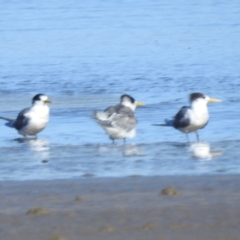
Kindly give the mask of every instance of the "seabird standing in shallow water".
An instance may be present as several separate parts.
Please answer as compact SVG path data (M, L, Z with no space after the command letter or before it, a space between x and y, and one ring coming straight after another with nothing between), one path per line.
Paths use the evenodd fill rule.
M5 117L0 117L0 118L5 120L7 121L6 126L14 128L19 131L17 132L25 137L29 136L28 135L37 137L37 134L45 128L49 120L49 108L47 104L51 102L46 95L42 94L36 94L32 99L32 106L28 108L22 110L18 115L16 119L13 119Z
M123 95L122 95L120 99L120 103L114 106L109 107L103 111L95 111L94 114L94 118L106 132L109 136L113 142L113 144L115 139L124 139L124 143L126 138L133 138L136 134L136 129L137 119L134 114L134 112L137 106L142 106L145 104L138 102L136 102L134 98L129 95L125 94Z
M207 124L209 120L209 115L208 110L207 103L212 102L221 102L221 100L213 98L211 98L208 96L201 93L194 93L190 94L190 106L183 106L179 111L174 117L174 118L170 120L166 119L164 124L154 124L152 125L159 126L169 126L179 130L180 131L187 134L187 139L188 137L188 133L195 132L197 137L198 142L199 140L199 136L197 131L200 129L204 128Z

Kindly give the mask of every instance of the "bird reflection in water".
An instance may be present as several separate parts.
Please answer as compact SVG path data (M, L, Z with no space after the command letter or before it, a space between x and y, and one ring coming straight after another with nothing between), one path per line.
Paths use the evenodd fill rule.
M47 160L49 157L49 152L50 148L49 147L49 143L48 141L43 139L27 138L18 138L13 140L16 141L20 143L25 143L27 147L28 147L30 151L34 153L34 157L40 158L42 162L43 161L49 161Z
M20 143L20 144L24 144L24 151L26 151L26 154L31 154L30 156L34 159L40 160L43 163L47 163L49 160L49 152L50 150L49 143L48 141L44 139L30 138L18 138L13 140L16 141Z
M133 144L128 144L130 145L125 145L123 148L123 152L122 150L123 156L128 156L126 157L133 156L138 156L143 155L143 149L138 147L137 146Z
M42 160L47 161L47 160L49 157L49 142L47 140L41 139L33 139L29 141L28 140L28 144L30 148L35 154L39 158Z
M133 144L121 144L117 145L117 144L113 146L115 147L109 147L109 145L102 145L97 147L97 151L102 154L117 154L121 153L123 155L121 156L129 157L134 156L138 156L143 155L144 150L143 149L138 147L137 145Z
M210 160L214 157L222 155L222 152L218 151L211 151L211 147L209 143L207 142L194 142L196 143L191 143L189 147L189 151L193 153L192 157L204 160Z

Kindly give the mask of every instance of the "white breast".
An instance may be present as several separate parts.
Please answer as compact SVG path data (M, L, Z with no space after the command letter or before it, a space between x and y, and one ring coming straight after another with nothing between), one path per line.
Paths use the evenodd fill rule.
M35 135L41 131L45 128L49 120L49 107L46 105L36 105L38 106L33 106L27 114L24 115L28 118L29 118L29 121L27 125L19 131L20 134L25 135Z

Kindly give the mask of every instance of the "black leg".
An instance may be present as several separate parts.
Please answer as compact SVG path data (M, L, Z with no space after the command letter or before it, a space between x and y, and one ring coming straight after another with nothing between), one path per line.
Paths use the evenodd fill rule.
M199 143L199 136L197 131L195 132L196 134L197 140Z
M112 144L115 144L115 139L109 136L109 140L110 138L112 140Z

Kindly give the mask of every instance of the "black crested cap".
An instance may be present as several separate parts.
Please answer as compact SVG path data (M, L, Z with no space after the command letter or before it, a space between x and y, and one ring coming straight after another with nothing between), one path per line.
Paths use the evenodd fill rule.
M121 103L122 102L124 98L128 98L133 104L135 101L135 99L129 95L127 94L123 94L120 99L121 99Z
M201 98L205 99L205 95L201 93L192 93L192 95L191 93L189 97L190 101L191 102L195 100Z
M46 96L43 94L39 94L35 95L32 99L32 103L33 102L41 100L41 96Z

